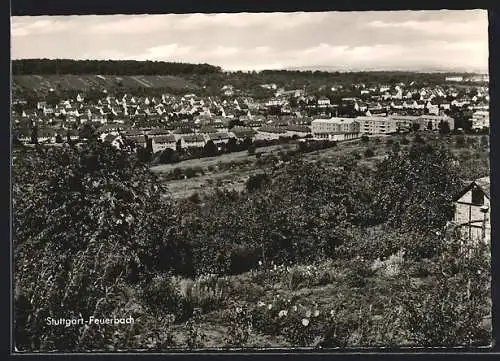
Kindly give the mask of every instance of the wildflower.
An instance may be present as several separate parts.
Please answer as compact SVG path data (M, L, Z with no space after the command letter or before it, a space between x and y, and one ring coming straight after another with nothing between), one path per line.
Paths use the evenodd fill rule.
M262 307L265 306L265 303L261 301L260 301L257 303L258 307Z
M279 293L277 296L278 300L280 297Z
M287 310L281 310L278 315L281 319L282 317L287 316L288 312Z
M298 308L295 304L293 307L293 311L296 312L297 312Z
M237 313L241 313L242 312L242 308L240 307L236 307L236 311Z
M333 309L330 311L330 315L333 317L335 314L334 310Z
M273 267L273 270L276 270L277 268L277 266L275 264Z
M303 318L302 320L302 324L305 328L306 327L308 326L310 322L308 318Z
M259 266L262 266L262 261L259 260L258 262Z
M315 310L314 315L314 317L318 317L320 313L320 311L319 310Z
M308 318L312 317L311 316L311 311L309 310L307 310L305 316Z
M269 310L273 309L272 308L272 304L269 304L268 307Z

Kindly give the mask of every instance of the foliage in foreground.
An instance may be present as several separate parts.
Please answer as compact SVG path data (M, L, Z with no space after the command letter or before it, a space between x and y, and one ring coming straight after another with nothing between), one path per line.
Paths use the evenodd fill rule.
M471 345L488 339L480 320L487 314L489 268L483 253L465 253L444 239L443 228L451 211L450 199L459 185L457 170L453 168L453 159L445 150L418 145L408 151L394 153L373 172L357 166L354 159L341 160L335 168L293 159L277 166L263 184L243 193L220 191L195 202L189 201L175 205L163 196L165 191L143 164L105 144L91 143L79 148L21 150L14 162L14 240L16 299L16 346L22 350L159 349L178 345L172 330L183 324L189 347L200 347L205 341L204 333L199 329L203 316L222 311L225 315L220 322L231 331L224 342L229 346L245 347L253 335L281 337L294 346L332 347L415 344L424 345ZM339 298L326 305L296 305L293 301L263 306L254 299L276 287L292 295L305 289L331 285L342 287ZM374 265L389 261L401 253L403 265L388 273L399 276L388 281L394 294L386 306L365 306L377 302L363 298L361 304L352 304L354 290L370 289L378 271ZM134 325L66 328L46 325L45 317L106 317L132 315L137 321ZM243 273L257 268L260 263L264 268L243 288L232 285L227 275ZM312 264L329 260L341 263L338 269L299 268L296 264ZM415 284L415 278L428 280L427 285ZM241 305L228 302L235 297L245 302ZM189 277L197 280L180 279L171 275ZM337 308L348 303L347 309Z

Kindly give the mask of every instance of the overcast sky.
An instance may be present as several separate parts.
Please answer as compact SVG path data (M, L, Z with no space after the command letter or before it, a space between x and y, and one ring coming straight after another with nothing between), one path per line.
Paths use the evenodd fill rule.
M387 69L458 68L474 71L488 71L488 29L487 12L483 10L463 11L443 11L430 11L284 13L190 14L144 15L11 17L11 59L34 58L108 59L154 60L213 64L228 70L256 70L311 66L332 66L340 70Z

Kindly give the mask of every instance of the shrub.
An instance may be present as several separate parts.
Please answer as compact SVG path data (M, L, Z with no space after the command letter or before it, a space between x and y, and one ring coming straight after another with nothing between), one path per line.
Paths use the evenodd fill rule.
M455 141L456 147L461 148L465 147L466 146L465 137L462 135L457 135Z
M367 158L373 157L375 153L374 153L373 149L369 148L367 148L364 153L364 156Z
M402 145L406 145L410 144L410 142L406 137L402 137L404 138L401 138L400 143Z
M201 318L201 311L199 308L195 308L193 312L193 316L186 322L187 334L187 341L186 341L188 348L193 349L198 349L203 347L203 344L206 339L206 335L200 329L199 325Z
M250 175L250 176L246 183L246 188L248 192L252 192L258 190L259 190L264 186L270 182L269 176L265 173L259 173L254 175Z
M188 178L192 178L197 176L196 170L194 168L188 167L184 169L184 175Z
M228 347L240 347L244 346L248 342L251 330L252 324L251 314L246 306L234 304L229 309L229 311L226 316L226 321L229 325L227 333L225 335L224 339Z
M256 148L257 147L253 144L249 146L248 149L248 154L251 155L255 154Z

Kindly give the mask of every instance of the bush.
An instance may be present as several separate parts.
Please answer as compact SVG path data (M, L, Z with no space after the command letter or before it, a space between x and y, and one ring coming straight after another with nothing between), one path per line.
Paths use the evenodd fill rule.
M462 148L466 146L465 138L463 135L459 135L457 136L455 141L456 147L461 148Z
M257 147L253 144L249 146L248 149L248 154L251 155L255 154L256 148Z
M248 192L253 192L257 190L260 190L264 186L270 182L269 176L265 173L257 173L259 174L251 175L249 178L246 183L246 188Z
M410 142L406 137L402 137L404 138L401 138L400 143L402 145L409 145L410 143Z
M367 158L373 157L375 153L374 153L373 149L369 148L367 148L364 153L364 156Z
M189 167L188 167L184 169L184 173L185 177L190 178L196 177L197 175L196 169Z

